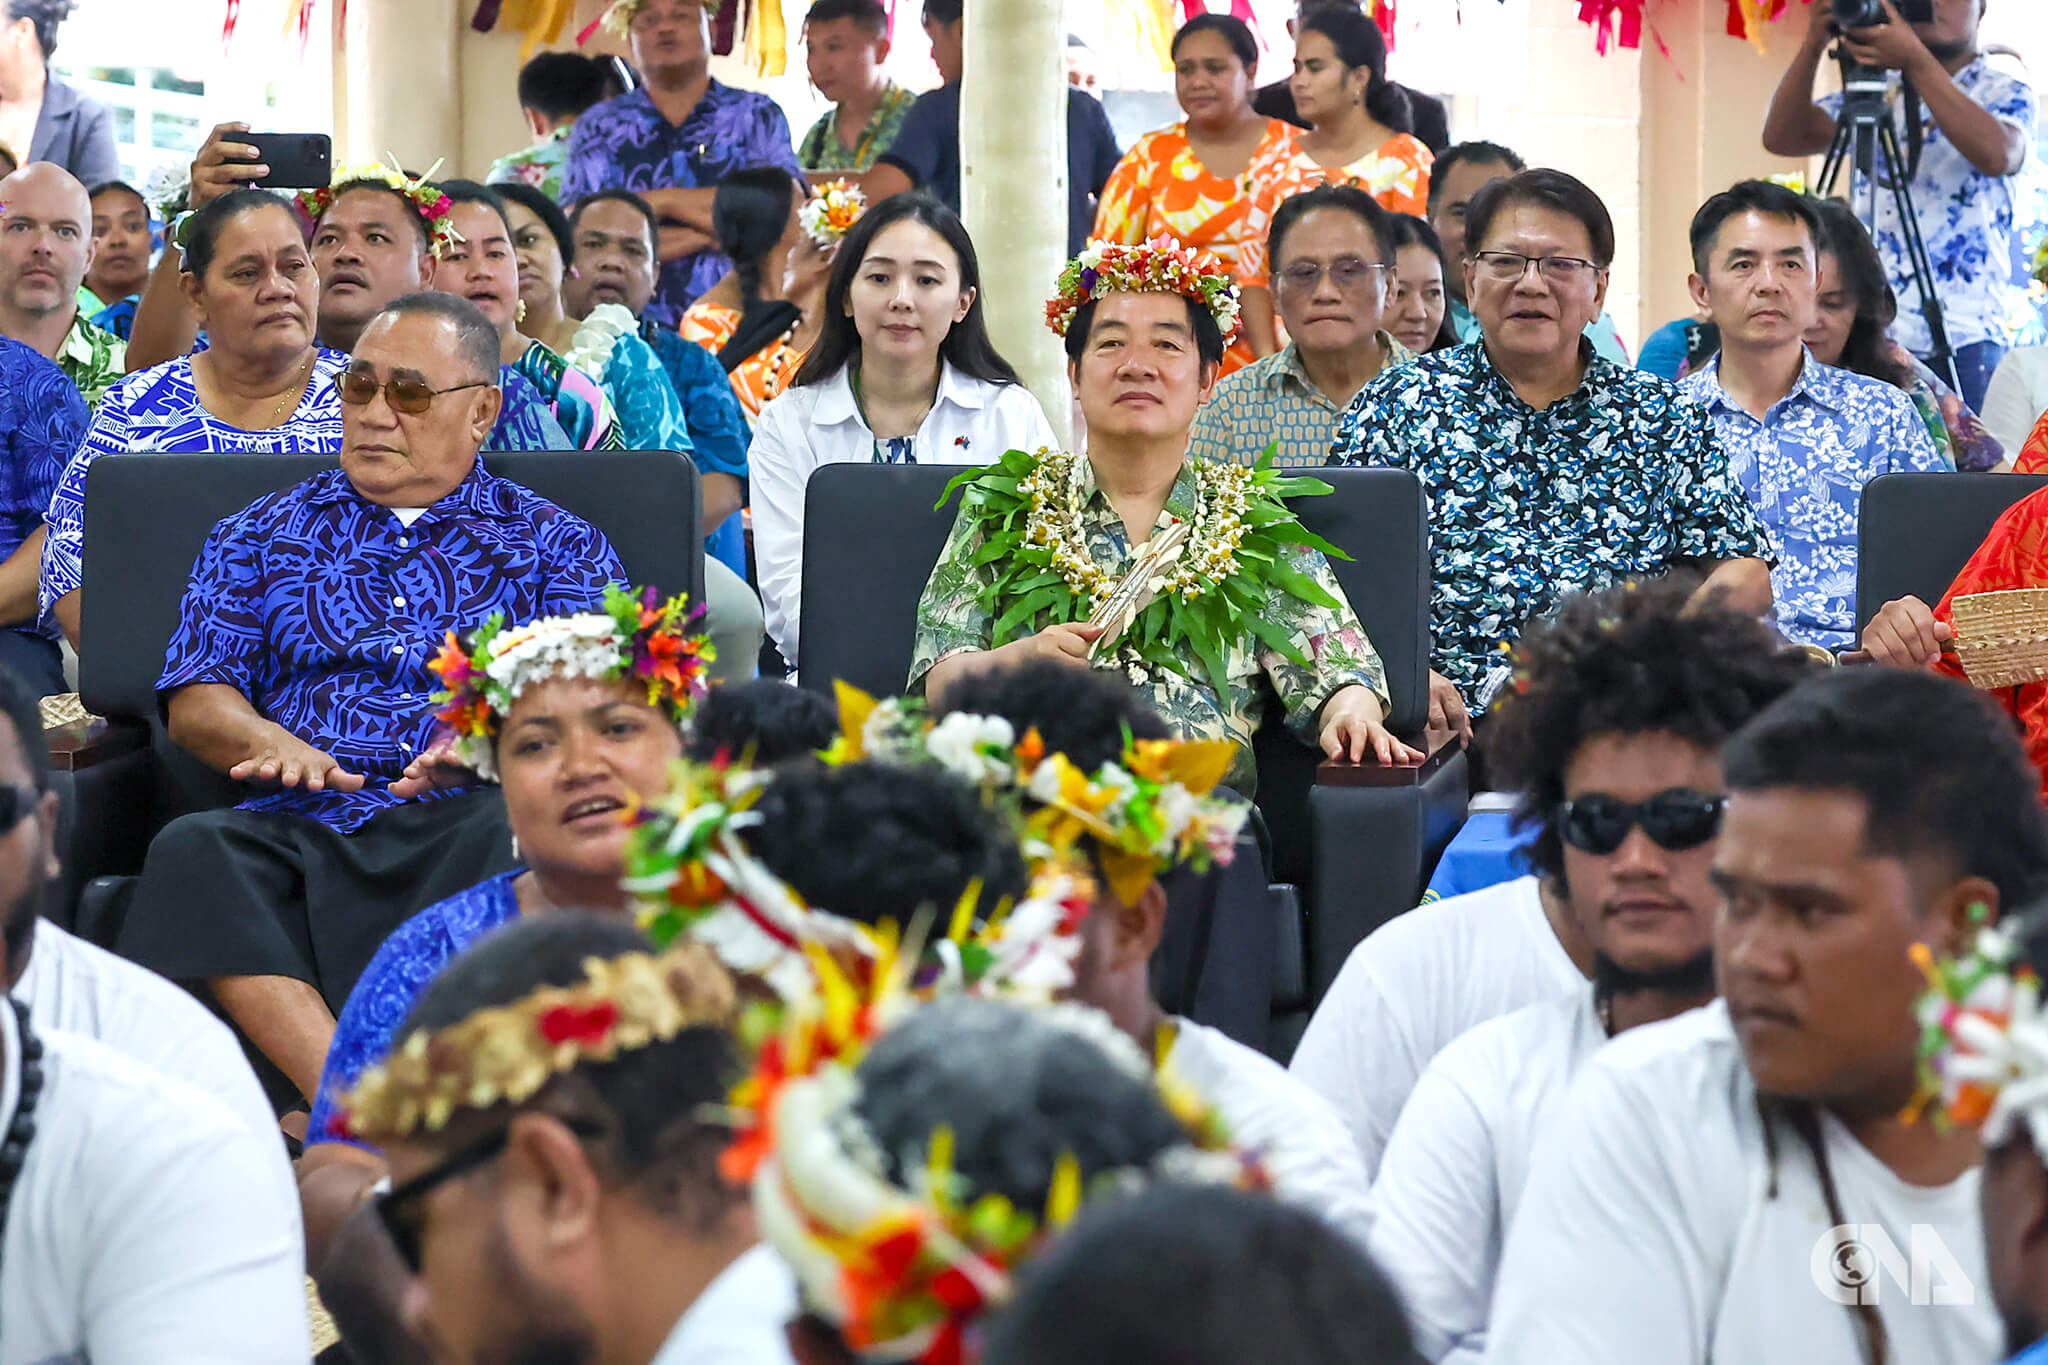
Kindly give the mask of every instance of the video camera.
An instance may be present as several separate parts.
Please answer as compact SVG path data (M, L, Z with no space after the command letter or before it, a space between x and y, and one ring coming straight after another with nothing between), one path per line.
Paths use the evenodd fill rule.
M1831 21L1836 31L1880 26L1890 21L1881 0L1831 0ZM1908 24L1932 23L1934 19L1933 0L1893 0L1902 20Z

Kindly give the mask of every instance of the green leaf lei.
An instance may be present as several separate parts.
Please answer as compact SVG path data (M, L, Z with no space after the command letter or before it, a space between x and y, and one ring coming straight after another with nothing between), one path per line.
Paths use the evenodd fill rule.
M1176 582L1141 611L1119 643L1119 656L1199 682L1204 675L1218 696L1228 696L1227 660L1232 646L1252 637L1301 666L1311 662L1289 637L1263 615L1272 586L1299 599L1336 610L1343 605L1290 562L1298 549L1315 549L1336 560L1351 557L1302 525L1284 498L1329 495L1332 486L1312 477L1283 475L1273 464L1277 442L1252 467L1195 460L1199 504ZM1084 458L1046 449L1034 454L1012 449L994 464L964 471L949 483L937 507L944 508L957 490L964 490L961 515L974 519L980 538L971 562L992 572L977 594L977 602L994 617L993 648L1028 636L1052 624L1086 621L1114 585L1114 576L1064 555L1062 541L1079 535L1076 496ZM1034 479L1043 464L1073 477ZM1202 671L1196 674L1186 659L1191 650Z

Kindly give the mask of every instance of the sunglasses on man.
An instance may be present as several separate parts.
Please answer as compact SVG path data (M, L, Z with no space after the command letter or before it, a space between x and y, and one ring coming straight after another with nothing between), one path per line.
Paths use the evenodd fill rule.
M408 1180L374 1196L373 1207L396 1252L412 1275L422 1273L422 1223L415 1207L438 1187L497 1159L509 1146L510 1128L509 1123L457 1151L435 1165ZM553 1116L581 1140L600 1136L607 1130L601 1125L583 1118Z
M338 397L345 404L360 406L369 404L381 388L390 407L396 412L415 416L427 411L435 397L451 392L490 386L490 381L477 381L436 389L421 377L396 376L380 384L374 372L368 368L351 367L337 375L334 382Z
M1660 792L1640 803L1629 803L1603 793L1588 793L1559 804L1557 815L1558 834L1567 845L1599 857L1613 854L1623 845L1631 830L1639 826L1653 843L1668 851L1677 852L1697 848L1717 836L1727 798L1689 788L1673 788Z

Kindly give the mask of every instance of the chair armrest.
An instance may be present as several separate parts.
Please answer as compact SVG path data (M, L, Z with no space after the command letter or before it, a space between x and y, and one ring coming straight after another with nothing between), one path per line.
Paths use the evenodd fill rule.
M1421 759L1395 764L1383 764L1376 761L1355 762L1349 759L1325 759L1318 767L1315 780L1318 786L1343 787L1406 787L1422 785L1463 749L1455 736L1446 736L1436 749Z
M52 768L63 771L79 772L145 748L149 742L149 729L144 725L95 717L86 718L44 731Z

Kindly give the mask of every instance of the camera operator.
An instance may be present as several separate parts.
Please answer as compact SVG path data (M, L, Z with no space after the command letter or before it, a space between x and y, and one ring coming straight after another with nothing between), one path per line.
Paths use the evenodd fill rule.
M1809 32L1774 94L1764 127L1763 144L1773 155L1801 157L1824 153L1834 134L1843 97L1838 94L1814 103L1812 89L1823 55L1837 36L1844 56L1866 67L1898 72L1918 94L1923 132L1918 168L1908 187L1930 261L1963 396L1973 410L1981 409L1986 387L2009 338L2005 319L2018 291L2011 274L2015 184L2036 127L2036 96L2026 83L1992 67L1978 50L1978 28L1988 0L1811 0ZM1899 302L1897 340L1926 359L1934 344L1920 308L1896 202L1881 185L1872 232ZM1911 160L1906 124L1891 101L1903 156ZM1882 12L1881 22L1838 26L1836 16L1867 17ZM1866 193L1859 177L1852 202L1862 211Z

